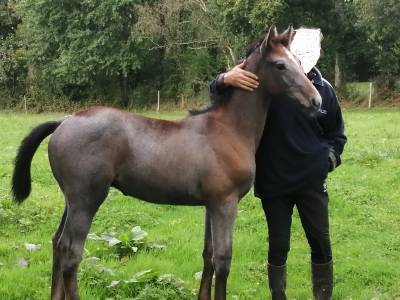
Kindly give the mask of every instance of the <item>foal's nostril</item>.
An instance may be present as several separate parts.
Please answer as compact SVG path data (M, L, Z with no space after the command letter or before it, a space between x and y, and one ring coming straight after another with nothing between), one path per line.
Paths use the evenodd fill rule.
M319 109L321 105L321 99L317 97L313 97L311 100L311 103L314 108Z

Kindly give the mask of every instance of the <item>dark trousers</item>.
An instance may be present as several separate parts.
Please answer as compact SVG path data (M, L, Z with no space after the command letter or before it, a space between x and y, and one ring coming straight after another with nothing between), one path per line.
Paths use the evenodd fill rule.
M332 253L329 234L328 201L328 196L324 181L318 181L306 185L292 192L276 197L262 199L262 204L267 220L269 236L269 241L268 262L273 265L280 266L286 263L288 253L290 249L290 236L293 208L296 205L311 251L311 261L318 264L326 263L332 260Z

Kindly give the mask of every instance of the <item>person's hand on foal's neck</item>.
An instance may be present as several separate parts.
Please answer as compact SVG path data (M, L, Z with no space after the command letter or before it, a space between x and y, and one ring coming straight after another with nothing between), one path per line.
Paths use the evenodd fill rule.
M259 85L258 78L256 75L248 71L244 70L244 68L246 65L246 61L244 61L237 65L229 71L223 74L223 83L227 86L231 86L240 88L249 91L254 91L258 86Z

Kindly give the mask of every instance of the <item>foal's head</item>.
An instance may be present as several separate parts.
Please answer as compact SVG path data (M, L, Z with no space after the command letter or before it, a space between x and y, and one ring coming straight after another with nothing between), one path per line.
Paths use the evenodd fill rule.
M271 27L259 46L247 57L248 65L252 65L259 77L260 87L272 96L286 97L301 104L306 108L313 111L319 109L321 105L321 97L316 89L308 79L304 73L296 57L290 51L290 45L295 34L293 28L289 27L285 32L278 34L275 26Z

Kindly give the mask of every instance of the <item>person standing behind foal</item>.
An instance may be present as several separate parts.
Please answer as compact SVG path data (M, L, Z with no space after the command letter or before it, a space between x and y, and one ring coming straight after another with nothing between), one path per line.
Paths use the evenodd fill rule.
M309 115L295 104L279 99L271 104L264 133L256 155L256 166L255 195L261 199L267 221L269 246L268 255L268 274L269 286L273 300L286 299L285 291L286 285L286 261L290 246L290 232L293 208L296 205L311 251L312 286L314 298L318 300L331 300L333 287L333 260L329 232L328 209L328 196L325 181L328 174L341 164L340 156L347 140L344 131L344 126L340 107L333 88L321 75L315 65L319 57L321 35L318 29L319 40L317 44L301 41L305 29L298 29L292 45L292 50L300 60L303 70L322 96L322 108L314 115ZM257 76L245 70L245 61L219 76L210 84L210 93L211 101L219 101L235 87L250 91L258 87Z

